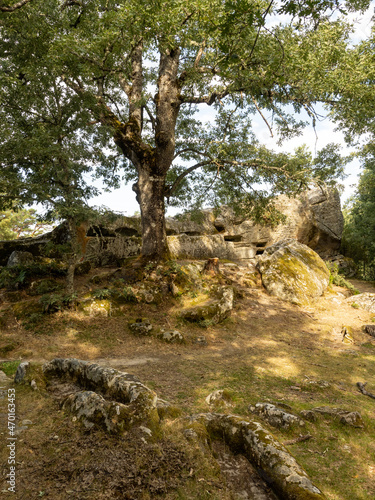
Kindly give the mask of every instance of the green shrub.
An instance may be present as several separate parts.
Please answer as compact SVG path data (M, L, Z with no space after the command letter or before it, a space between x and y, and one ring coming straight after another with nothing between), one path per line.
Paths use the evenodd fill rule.
M106 289L98 289L93 292L91 294L93 298L102 300L110 298L112 295L113 294L111 290L104 288Z
M66 295L55 293L50 294L46 294L42 296L39 300L40 304L43 306L43 313L48 313L48 314L56 312L70 306L74 302L77 297L76 293L72 294L64 294Z
M348 281L340 274L339 273L338 265L329 262L325 262L330 272L330 281L329 279L330 284L332 284L346 288L352 292L354 294L359 294L360 292Z
M20 265L9 268L5 267L1 268L0 273L0 288L6 288L10 290L15 290L25 288L30 284L31 280L37 277L52 276L66 276L66 265L56 261L48 259L46 260L26 265Z

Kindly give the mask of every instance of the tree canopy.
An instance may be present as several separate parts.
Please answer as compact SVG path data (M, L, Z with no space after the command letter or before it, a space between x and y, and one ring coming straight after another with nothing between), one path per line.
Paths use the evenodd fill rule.
M149 2L142 0L104 0L84 1L34 0L11 12L1 14L0 81L1 122L6 125L0 144L0 191L12 198L18 191L60 208L67 218L75 206L92 193L86 175L92 172L113 184L121 180L132 182L140 206L143 234L142 254L151 258L168 254L164 219L165 203L193 206L207 199L213 204L240 204L256 217L275 194L297 192L312 182L328 182L341 174L343 165L338 149L331 145L313 159L309 150L301 148L294 152L276 153L259 144L252 130L253 116L258 113L282 140L299 133L306 124L296 117L303 109L314 123L317 117L313 106L320 101L333 108L337 120L346 120L341 104L350 102L349 95L354 90L352 82L342 75L343 68L356 57L348 44L351 30L341 15L347 10L367 8L369 1L342 2L327 0L268 2L260 0L174 0ZM204 106L212 109L212 118L207 124L200 121L199 112Z
M22 209L17 211L11 210L0 212L0 240L9 240L16 239L20 237L32 237L43 233L45 230L50 228L49 225L38 220L37 212L36 209Z

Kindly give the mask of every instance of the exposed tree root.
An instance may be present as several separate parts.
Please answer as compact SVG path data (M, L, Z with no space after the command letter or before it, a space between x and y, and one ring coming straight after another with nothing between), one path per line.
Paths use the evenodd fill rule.
M356 384L359 389L361 393L371 398L375 399L375 395L371 393L370 393L366 390L365 389L366 384L367 386L367 382L363 383L359 382L356 383L358 384Z

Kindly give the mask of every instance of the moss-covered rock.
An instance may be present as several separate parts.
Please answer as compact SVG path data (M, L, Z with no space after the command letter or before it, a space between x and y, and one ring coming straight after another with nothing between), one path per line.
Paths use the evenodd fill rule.
M233 307L234 292L232 287L222 287L218 293L220 297L218 300L213 300L206 304L190 308L181 313L181 317L187 321L194 323L201 323L208 322L211 324L219 323L229 316Z
M170 330L166 331L162 331L156 335L159 339L164 341L168 343L185 343L185 339L184 337L179 331L175 330Z
M308 247L294 240L284 240L273 245L265 250L263 254L259 256L257 265L262 277L262 283L270 294L298 305L307 305L314 299L322 295L326 289L329 283L329 271L326 265L319 255Z
M346 302L355 307L363 309L371 313L375 313L375 293L372 293L366 292L348 298L347 297Z
M114 306L110 300L106 299L92 299L88 298L81 302L78 307L83 313L91 317L99 316L106 317L111 316L114 308Z
M326 497L317 487L313 485L307 474L288 451L272 434L265 430L259 422L234 415L226 415L209 413L196 416L194 420L204 424L211 437L223 439L233 452L243 453L254 466L260 471L272 488L281 498L291 500L322 500Z
M157 408L157 397L155 393L141 383L137 377L111 368L105 368L95 364L72 358L68 359L57 358L43 365L43 372L48 380L59 378L62 381L70 380L86 390L68 396L65 402L65 407L77 415L83 422L85 426L89 428L95 425L103 427L110 432L120 432L128 429L133 425L145 422L147 426L153 428L158 425L159 419Z

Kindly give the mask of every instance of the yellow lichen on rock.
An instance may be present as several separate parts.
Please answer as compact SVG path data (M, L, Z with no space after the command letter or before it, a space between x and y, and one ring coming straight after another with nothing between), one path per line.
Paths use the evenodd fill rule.
M307 305L314 299L322 295L329 284L329 271L323 260L310 248L294 240L285 240L267 248L263 255L259 256L257 266L262 276L262 283L270 294L298 305Z

